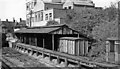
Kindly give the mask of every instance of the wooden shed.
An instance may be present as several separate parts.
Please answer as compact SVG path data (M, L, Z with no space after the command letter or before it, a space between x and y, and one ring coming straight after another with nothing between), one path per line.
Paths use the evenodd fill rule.
M81 33L70 28L66 25L62 24L62 25L47 26L36 27L32 27L24 29L19 30L15 32L16 36L20 39L20 42L27 44L34 45L32 46L37 46L43 48L49 49L52 50L57 51L59 47L59 39L62 37L79 37L77 38L81 37L84 38L88 40L92 40L85 35Z
M106 60L107 62L116 63L120 63L120 39L112 37L113 38L108 38L106 41Z
M60 51L61 52L68 53L69 54L78 56L87 54L88 52L88 40L84 38L72 37L63 37L61 38L60 39L59 45Z

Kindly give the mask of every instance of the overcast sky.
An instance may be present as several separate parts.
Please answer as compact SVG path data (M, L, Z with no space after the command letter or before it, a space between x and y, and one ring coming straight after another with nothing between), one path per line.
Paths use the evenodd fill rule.
M9 19L10 21L14 18L13 17L17 20L19 20L19 18L26 19L26 10L25 12L26 8L26 5L25 7L26 0L0 0L0 19L3 20ZM108 7L109 6L111 2L115 2L119 0L92 0L95 4L95 6L99 7L103 7L107 6Z

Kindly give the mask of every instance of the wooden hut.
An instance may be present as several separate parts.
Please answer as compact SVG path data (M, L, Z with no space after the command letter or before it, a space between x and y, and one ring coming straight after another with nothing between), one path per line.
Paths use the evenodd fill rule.
M89 41L91 41L91 38L89 38L85 35L68 27L68 26L63 24L63 25L46 26L37 27L33 27L19 30L15 32L16 36L20 39L21 42L27 44L43 48L55 51L58 51L59 49L59 39L62 37L75 37L79 38L81 37L87 39Z
M112 37L113 38L108 38L106 41L106 61L108 62L115 63L119 63L120 61L120 39Z

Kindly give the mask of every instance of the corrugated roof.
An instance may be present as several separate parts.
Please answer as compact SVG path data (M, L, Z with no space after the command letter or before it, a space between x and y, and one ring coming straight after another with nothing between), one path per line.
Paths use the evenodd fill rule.
M86 1L82 1L78 2L74 2L75 5L85 5L90 6L94 6L94 4Z
M86 38L82 38L72 37L61 37L63 38L59 38L62 39L73 40L77 40L84 39Z
M15 32L16 33L49 33L60 28L61 27L57 27L55 28L42 28L38 29L40 28L34 29L22 29Z

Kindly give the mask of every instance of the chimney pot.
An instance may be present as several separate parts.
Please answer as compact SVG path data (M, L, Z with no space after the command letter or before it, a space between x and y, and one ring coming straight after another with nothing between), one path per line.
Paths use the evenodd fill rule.
M20 18L20 23L22 20L22 18Z
M15 22L15 19L13 17L13 22Z
M8 19L5 20L8 22Z

